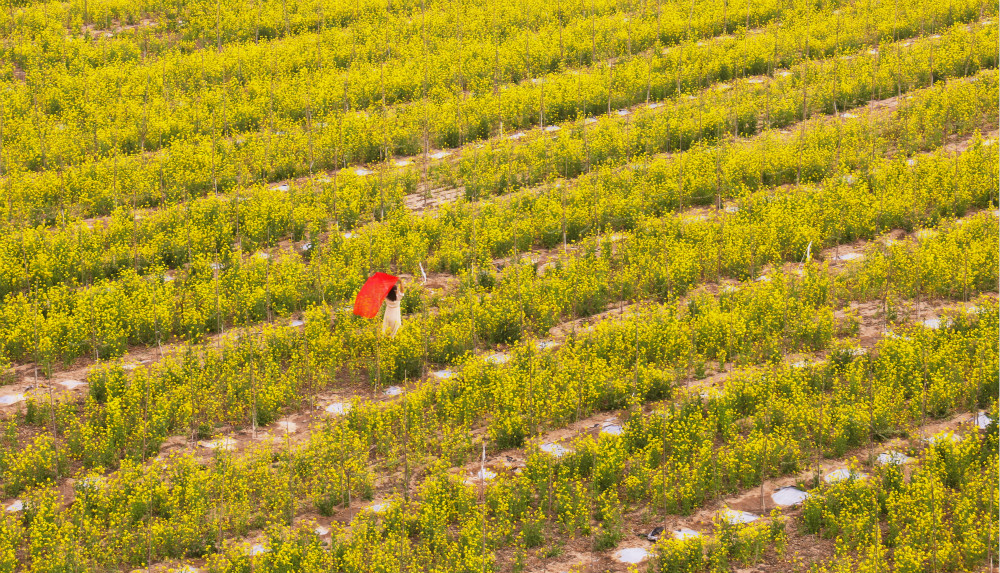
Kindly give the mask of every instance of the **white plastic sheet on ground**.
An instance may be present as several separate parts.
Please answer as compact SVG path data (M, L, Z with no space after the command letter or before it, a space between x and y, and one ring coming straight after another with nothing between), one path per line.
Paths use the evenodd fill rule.
M808 498L810 494L796 487L789 486L781 488L771 495L772 501L779 506L792 506L800 504Z
M314 529L315 534L319 536L323 536L328 535L330 531L329 528L322 526L316 526Z
M985 429L993 420L989 417L985 411L981 411L974 416L974 422L979 429Z
M10 395L6 395L0 396L0 406L9 406L25 400L25 396L22 394L14 394Z
M673 537L678 540L681 540L698 537L702 537L700 532L690 529L686 528L675 529L672 533Z
M698 394L703 400L707 400L720 397L721 393L717 388L711 387Z
M393 164L397 167L404 167L412 164L412 161L408 160L395 160Z
M403 389L399 386L393 386L386 388L383 392L383 394L391 397L400 395L403 393Z
M622 429L621 425L614 423L606 422L602 424L600 432L601 434L618 435L622 434Z
M354 173L358 176L364 177L373 174L373 171L369 170L365 168L357 168Z
M946 441L954 443L962 441L963 437L950 431L945 431L923 439L923 440L931 445Z
M554 457L559 458L566 454L570 452L570 450L564 447L559 444L550 442L543 444L539 447L540 450L549 454Z
M289 189L289 185L285 184L281 184L271 188L273 189L271 190L282 191L288 191Z
M481 482L485 482L493 480L496 476L496 473L487 468L482 468L474 474L469 476L465 481L466 484L475 484Z
M842 468L833 471L824 476L824 481L829 484L834 484L848 479L863 480L867 478L867 474L859 472L852 472L850 469Z
M21 512L24 507L23 500L17 499L12 502L5 507L6 512L14 513Z
M619 116L625 116L629 115L630 111L626 109L619 109L621 110L617 110L616 114Z
M835 256L833 260L840 261L849 261L863 259L865 255L858 253L845 253Z
M300 320L292 320L289 324L289 326L293 327L297 327L305 325L304 324L304 322Z
M597 123L597 119L590 117L589 117L584 120L584 124L587 125Z
M259 543L257 543L248 548L247 555L251 556L255 556L266 553L270 551L267 547Z
M444 379L448 379L454 376L455 374L452 370L444 369L433 372L433 375L438 378Z
M877 455L877 462L881 465L902 465L911 462L912 458L898 451L891 450Z
M374 503L368 508L373 512L377 514L385 513L389 506L389 502L382 502Z
M508 136L508 139L516 141L524 137L525 137L525 133L521 132L518 132Z
M435 160L439 160L451 155L451 153L446 151L440 151L430 155L430 158Z
M206 441L200 441L199 445L205 449L231 450L235 449L236 444L235 440L228 438L221 438L216 440Z
M81 479L76 483L76 487L80 489L98 489L104 486L105 480L103 476L96 475L92 476L88 476Z
M615 559L622 563L635 564L639 563L646 559L649 555L648 551L643 548L626 548L615 552Z
M547 340L543 340L536 343L536 348L540 350L545 350L553 348L558 344L553 341Z
M733 525L751 523L759 519L759 517L752 513L743 511L735 510L729 508L720 509L719 516L725 521Z
M940 318L930 318L922 321L922 326L929 329L938 329L941 327L942 323Z
M508 354L502 353L496 353L485 358L487 359L485 360L491 364L498 365L506 364L510 358Z
M347 403L339 402L335 402L328 405L324 408L326 412L332 414L337 415L341 415L345 414L351 410L351 404Z
M550 133L560 131L561 127L557 125L551 125L545 127L545 131Z

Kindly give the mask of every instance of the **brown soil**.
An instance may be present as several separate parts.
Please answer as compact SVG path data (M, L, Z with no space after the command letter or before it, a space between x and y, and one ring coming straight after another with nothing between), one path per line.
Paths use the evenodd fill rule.
M943 147L944 151L952 153L960 153L965 151L972 144L973 136L960 135L949 137L948 142ZM991 145L995 145L1000 135L1000 130L996 129L996 125L993 121L989 123L984 123L980 128L984 140L988 140Z
M406 208L412 212L419 213L436 209L445 204L453 202L464 196L465 192L464 187L458 187L452 188L440 187L424 192L409 194L404 197L404 204Z
M118 19L111 20L110 25L106 27L98 27L105 23L85 24L82 27L82 31L93 36L104 36L108 37L126 32L134 31L146 28L154 28L159 24L151 19L145 18L134 24L124 24Z

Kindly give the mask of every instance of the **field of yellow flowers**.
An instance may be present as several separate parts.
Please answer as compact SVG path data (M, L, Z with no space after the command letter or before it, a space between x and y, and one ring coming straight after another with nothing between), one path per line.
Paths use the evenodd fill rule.
M741 0L398 2L11 0L0 16L0 573L180 571L213 573L374 572L914 572L991 571L1000 562L998 220L998 8L972 0L879 2ZM403 328L392 338L351 311L354 294L376 270L403 277Z

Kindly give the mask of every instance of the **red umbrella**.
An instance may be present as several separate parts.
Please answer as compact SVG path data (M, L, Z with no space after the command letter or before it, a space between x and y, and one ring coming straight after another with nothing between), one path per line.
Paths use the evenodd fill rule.
M353 311L355 315L367 318L374 318L391 288L399 281L398 277L381 272L377 272L369 278L360 290L356 298Z

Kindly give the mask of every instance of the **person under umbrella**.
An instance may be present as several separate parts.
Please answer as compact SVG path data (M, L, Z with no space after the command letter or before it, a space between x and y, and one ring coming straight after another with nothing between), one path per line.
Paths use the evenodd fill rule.
M384 300L386 307L383 320L382 333L391 337L395 336L401 326L401 310L400 305L403 294L399 288L399 278L382 272L377 272L368 279L359 291L355 301L354 314L367 318L375 318Z

